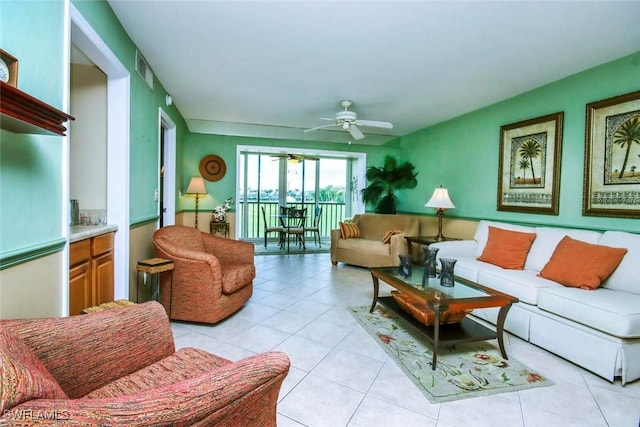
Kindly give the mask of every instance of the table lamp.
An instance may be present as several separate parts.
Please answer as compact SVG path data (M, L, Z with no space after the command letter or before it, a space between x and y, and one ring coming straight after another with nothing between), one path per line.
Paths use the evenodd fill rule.
M435 208L438 218L438 233L436 237L436 241L441 241L446 240L442 233L442 220L444 213L445 209L456 208L449 197L447 189L441 185L437 188L436 188L432 196L429 201L424 205L427 207L431 207Z
M207 194L206 186L203 177L199 176L191 178L190 182L187 189L187 194L195 194L195 228L198 228L198 206L199 198L200 194Z

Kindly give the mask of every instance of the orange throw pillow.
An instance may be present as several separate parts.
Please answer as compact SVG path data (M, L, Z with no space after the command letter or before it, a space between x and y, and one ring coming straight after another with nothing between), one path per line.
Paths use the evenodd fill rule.
M481 255L478 260L493 264L506 269L513 269L522 270L524 266L527 256L533 242L536 237L536 233L525 233L488 226L488 241Z
M382 239L382 243L385 244L390 244L391 238L393 235L402 233L402 230L397 229L393 229L386 232Z
M559 283L565 286L591 290L596 289L617 267L626 253L627 249L592 244L573 239L566 235L557 245L550 259L541 271L540 276Z
M354 238L359 238L360 236L360 231L356 223L345 223L341 222L339 223L341 234L341 238L343 239Z

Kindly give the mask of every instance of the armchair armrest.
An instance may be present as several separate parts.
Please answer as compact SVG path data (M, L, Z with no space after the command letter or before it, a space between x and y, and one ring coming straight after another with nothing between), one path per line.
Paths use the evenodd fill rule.
M474 257L478 242L474 240L460 240L456 241L445 241L432 244L429 247L439 248L438 257L460 258L463 257Z
M181 381L172 385L140 393L110 398L66 400L49 400L41 399L29 401L17 406L6 412L0 418L0 425L22 425L55 424L60 426L73 425L150 426L173 425L260 426L276 426L276 404L281 385L289 370L290 362L285 353L270 352L249 357L187 380ZM44 413L51 418L43 417Z
M149 365L171 354L175 351L172 331L164 309L158 302L149 302L141 304L84 315L60 318L1 320L0 325L13 331L32 349L69 397L74 398L80 397L119 378Z

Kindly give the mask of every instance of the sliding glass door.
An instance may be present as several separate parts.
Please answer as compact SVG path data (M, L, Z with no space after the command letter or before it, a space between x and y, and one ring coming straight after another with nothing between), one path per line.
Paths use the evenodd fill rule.
M338 227L338 222L352 215L352 158L344 157L324 157L320 155L272 152L255 152L245 150L240 152L238 192L238 237L244 239L263 239L265 226L277 226L280 206L307 208L306 223L311 227L317 207L321 208L320 235L328 238L331 229Z

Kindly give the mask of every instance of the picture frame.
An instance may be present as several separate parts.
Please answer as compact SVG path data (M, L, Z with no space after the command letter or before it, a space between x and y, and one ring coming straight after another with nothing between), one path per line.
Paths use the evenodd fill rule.
M4 50L0 48L0 59L6 64L9 77L8 81L6 83L13 87L17 87L18 77L18 60L13 56Z
M586 104L585 156L583 194L583 216L604 216L634 218L640 218L640 91L633 92Z
M514 212L558 215L559 211L560 172L564 112L558 112L506 125L500 126L500 140L497 205L498 211L509 211Z

